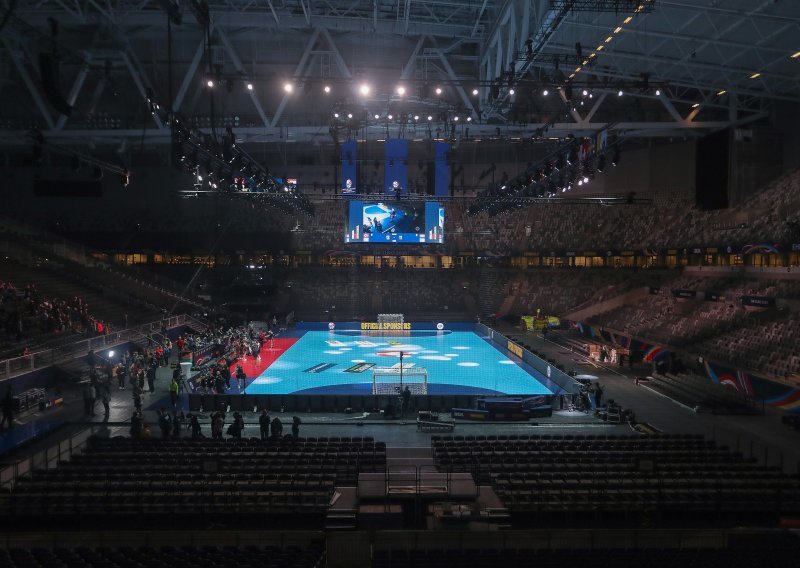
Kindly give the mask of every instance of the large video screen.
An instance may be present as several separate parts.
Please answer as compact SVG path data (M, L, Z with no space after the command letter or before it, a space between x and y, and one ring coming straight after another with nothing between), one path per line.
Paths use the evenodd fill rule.
M347 229L345 236L345 243L406 243L410 244L429 243L440 244L444 242L444 209L439 202L407 201L364 202L359 200L349 201Z

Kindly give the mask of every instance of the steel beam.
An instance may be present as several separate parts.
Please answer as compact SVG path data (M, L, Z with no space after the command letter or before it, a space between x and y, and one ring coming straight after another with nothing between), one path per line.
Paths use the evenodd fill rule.
M2 41L11 56L12 60L26 87L48 128L52 130L54 128L54 124L52 116L40 94L37 86L33 81L24 64L19 54L9 43L8 39L4 37Z
M87 58L86 63L79 71L78 74L68 95L66 101L71 107L73 107L88 75L91 58ZM63 115L60 115L55 125L55 129L59 130L63 128L67 121L67 116Z
M218 26L216 32L222 41L234 67L243 75L243 80L247 80L247 75L244 67L237 53L223 28ZM248 89L247 91L250 98L264 126L269 126L270 122L260 102L254 89Z
M320 33L320 28L315 28L310 36L303 53L296 67L293 77L296 79L308 74L306 68L308 60L319 37ZM273 128L277 126L282 116L289 99L290 93L285 93L273 117L271 125Z

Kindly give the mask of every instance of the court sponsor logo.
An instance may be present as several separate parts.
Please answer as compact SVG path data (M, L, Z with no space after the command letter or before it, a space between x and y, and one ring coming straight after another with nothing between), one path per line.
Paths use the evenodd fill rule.
M326 340L326 342L329 346L334 347L341 347L346 346L346 343L336 340Z
M411 323L389 322L362 322L360 326L361 330L411 330Z
M353 365L345 370L345 372L352 373L362 373L370 369L376 365L373 363L359 363Z
M337 365L333 363L321 363L314 366L304 370L303 372L308 373L320 373L331 368Z
M523 357L523 350L520 346L516 344L511 341L507 341L507 346L508 350L516 355L521 358Z

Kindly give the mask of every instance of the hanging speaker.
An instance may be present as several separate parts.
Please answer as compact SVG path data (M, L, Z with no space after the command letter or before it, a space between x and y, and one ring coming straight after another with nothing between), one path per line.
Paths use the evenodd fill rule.
M70 116L73 108L66 101L59 89L58 72L59 61L51 54L41 53L39 54L40 73L43 89L45 96L51 105L60 113L66 116Z

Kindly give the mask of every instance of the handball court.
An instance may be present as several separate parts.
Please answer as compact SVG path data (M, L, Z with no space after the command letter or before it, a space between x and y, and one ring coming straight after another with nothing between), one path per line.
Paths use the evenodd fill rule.
M415 369L423 368L427 373L427 394L440 395L452 394L467 395L546 395L559 393L559 388L545 377L505 349L500 349L474 332L450 331L409 331L399 334L359 331L308 331L296 330L275 339L273 345L266 341L259 357L248 357L240 360L247 376L246 393L251 394L286 394L363 395L372 394L374 368L397 368L403 353L403 368L411 377Z

